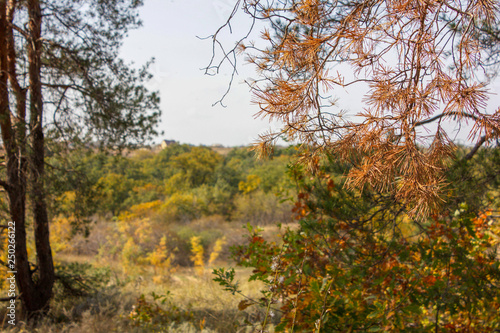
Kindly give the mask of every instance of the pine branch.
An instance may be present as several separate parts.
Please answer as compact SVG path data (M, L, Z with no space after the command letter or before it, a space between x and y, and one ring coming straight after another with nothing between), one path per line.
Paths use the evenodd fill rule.
M447 116L458 116L462 117L471 118L475 120L479 120L477 116L475 115L462 112L458 112L454 111L455 112L449 112L440 114L433 117L416 123L415 126L419 126L427 124Z

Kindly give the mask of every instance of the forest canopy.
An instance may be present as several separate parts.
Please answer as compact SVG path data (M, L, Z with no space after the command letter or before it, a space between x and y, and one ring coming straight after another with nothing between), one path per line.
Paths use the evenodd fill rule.
M146 67L139 71L130 68L117 57L120 45L128 30L136 28L140 25L136 10L143 2L134 0L102 1L98 0L74 1L5 0L0 2L0 128L5 162L0 165L0 184L6 192L9 219L15 226L15 258L11 264L16 270L15 278L24 312L29 317L41 315L48 310L55 278L54 267L49 236L48 188L46 168L46 153L53 142L76 146L83 142L98 141L103 146L113 145L120 146L146 141L156 134L156 126L159 120L159 99L156 93L148 91L143 85L149 74ZM27 226L34 223L33 233L35 241L36 266L34 269L28 257Z
M301 228L285 230L281 244L267 241L258 228L249 228L248 244L234 249L234 257L239 265L255 269L250 279L264 282L263 299L241 302L242 309L258 304L268 309L261 323L262 330L266 329L275 311L282 314L277 331L338 332L493 332L499 328L498 171L497 161L500 130L500 105L488 105L492 83L498 73L498 27L500 8L497 1L408 1L374 0L344 1L310 0L258 1L239 0L226 23L213 36L213 57L207 69L217 69L228 61L235 69L240 51L257 70L255 79L248 82L261 117L279 121L280 129L262 135L254 150L263 155L269 155L275 142L282 137L300 145L299 166L292 172L299 193L293 210ZM254 21L236 47L223 45L218 38L239 14L248 16ZM336 108L336 97L347 90L361 95L362 107L350 114ZM234 270L215 270L216 281L233 293L241 292L234 280ZM474 146L464 149L457 144L457 129L463 131ZM265 25L257 41L250 40L252 29Z

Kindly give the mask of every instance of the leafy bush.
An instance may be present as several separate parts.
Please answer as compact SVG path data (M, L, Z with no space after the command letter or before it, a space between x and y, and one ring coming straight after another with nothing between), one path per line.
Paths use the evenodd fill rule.
M87 263L56 263L55 267L56 277L56 284L54 293L56 296L56 300L65 298L71 296L87 296L103 290L107 286L110 281L111 275L109 268L101 267L97 268Z
M269 311L282 311L281 323L275 329L279 331L306 332L316 331L411 332L448 331L491 332L500 329L498 310L500 303L500 271L499 252L500 226L490 209L498 209L486 198L499 187L492 186L497 168L468 180L480 183L488 179L488 185L477 189L474 198L461 193L463 183L449 184L453 199L430 219L414 219L405 214L405 206L398 203L393 196L367 188L363 191L351 191L344 189L344 175L350 166L337 163L333 158L324 161L316 177L310 177L299 168L291 170L299 186L298 199L293 209L300 226L298 230L285 229L281 244L271 243L265 240L258 229L249 228L248 244L234 248L234 257L240 265L254 269L250 280L259 280L265 284L262 300L244 303L242 308L264 302ZM458 179L483 165L473 161L450 170L450 179ZM236 290L231 276L219 271L217 279L227 290ZM472 204L459 201L467 198ZM487 158L496 158L497 154L491 155Z
M155 331L166 330L170 327L172 323L183 323L192 321L194 317L193 312L189 310L184 310L176 306L169 298L169 292L165 295L158 295L153 292L151 295L152 300L147 299L145 295L143 294L138 298L129 315L129 319L134 326L151 331Z
M253 225L264 225L288 222L291 218L291 205L287 202L281 201L278 196L273 193L266 193L261 190L256 190L245 195L240 195L235 198L235 207L232 218L234 220L244 224L249 223Z

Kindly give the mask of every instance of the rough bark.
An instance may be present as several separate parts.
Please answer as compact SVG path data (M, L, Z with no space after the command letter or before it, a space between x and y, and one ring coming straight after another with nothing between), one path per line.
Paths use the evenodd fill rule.
M14 17L16 0L0 1L0 127L6 154L6 180L3 184L8 194L11 219L16 223L16 280L25 314L30 318L47 310L51 298L54 281L54 269L49 239L49 227L43 182L44 168L43 104L41 77L41 36L42 18L39 0L28 0L29 30L29 37L27 44L29 68L29 111L30 121L29 126L30 140L29 151L26 133L26 89L22 88L17 80L15 44L12 24ZM33 215L35 243L37 258L37 277L32 271L28 260L26 240L26 197L28 187ZM11 112L10 102L15 102L15 113ZM13 93L9 96L9 83ZM15 101L9 101L9 97L14 98Z
M136 75L123 66L120 61L109 61L116 56L115 50L119 45L121 34L107 33L107 28L125 33L129 26L134 27L140 25L135 15L135 9L141 3L131 0L105 1L99 3L113 11L103 10L100 16L100 22L112 21L109 25L85 21L86 15L78 14L82 3L95 3L91 1L72 1L68 2L32 0L0 0L0 122L1 140L5 149L5 162L0 165L3 177L0 181L0 187L4 188L9 201L10 217L16 226L16 278L23 310L29 317L46 312L51 297L55 278L53 261L49 238L49 221L47 209L47 193L45 184L44 100L43 95L60 98L60 104L47 112L54 114L54 122L57 127L56 113L64 100L64 109L73 103L67 95L74 94L81 96L88 106L88 129L97 137L104 133L109 132L120 139L126 135L115 135L114 129L123 133L130 133L137 139L145 132L154 134L153 126L160 114L157 110L159 101L155 94L149 94L144 87L135 84L136 80L143 81L142 74ZM101 97L116 91L113 87L94 85L94 80L87 72L89 68L101 73L109 71L110 78L119 79L137 94L131 97L126 88L120 96L113 95L103 102ZM36 252L36 269L27 259L27 215L33 227ZM55 35L68 33L67 40L58 44L50 39ZM135 113L148 109L153 111L150 115L135 117ZM89 44L95 47L95 58L87 53ZM95 128L93 119L98 119L97 124L104 120L101 128ZM119 68L123 68L126 76L116 74ZM116 103L114 99L121 99L127 103ZM44 14L52 19L43 22ZM43 83L42 79L46 73L48 82ZM83 73L75 72L74 68L83 69ZM76 119L71 125L80 124ZM103 82L112 82L103 78ZM68 82L73 83L64 87Z
M25 162L26 142L26 95L27 89L22 87L19 83L16 68L16 54L13 30L10 25L6 36L7 51L8 71L9 82L16 100L16 117L14 117L14 121L16 136L18 143L21 162L24 164L22 168L24 171L26 166ZM7 7L7 22L12 25L14 21L14 16L17 4L17 0L9 0Z
M16 248L15 256L16 262L16 281L22 297L32 295L35 289L31 278L31 274L28 260L26 244L25 213L25 174L21 166L19 154L19 144L16 139L16 132L12 125L11 114L9 103L8 78L10 72L8 55L12 53L10 49L14 47L11 39L12 33L9 23L10 18L7 9L9 8L5 1L0 1L0 127L4 146L6 154L6 175L7 179L4 185L8 195L9 201L9 207L11 220L15 222ZM9 7L12 3L9 0Z
M29 126L30 130L31 148L29 155L29 180L30 184L29 193L32 205L34 225L35 244L37 256L38 278L36 282L36 293L32 299L31 306L26 308L28 314L40 311L44 311L47 307L52 295L52 289L54 282L54 269L49 237L49 223L43 183L44 175L44 145L43 122L43 105L41 75L41 57L42 43L41 39L42 17L39 0L28 0L29 28L31 39L28 45L30 109L30 121Z

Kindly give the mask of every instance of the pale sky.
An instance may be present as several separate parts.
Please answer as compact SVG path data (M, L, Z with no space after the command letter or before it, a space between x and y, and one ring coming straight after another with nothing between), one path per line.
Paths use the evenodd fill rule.
M165 131L163 138L198 145L222 144L227 146L248 145L255 141L260 133L269 128L268 120L254 120L254 115L259 109L250 103L251 97L248 87L242 82L253 75L253 69L241 59L239 68L240 74L235 80L231 90L225 101L226 109L219 105L211 107L224 93L230 80L229 70L218 76L206 76L201 69L208 65L211 55L211 41L201 40L196 36L204 37L212 34L223 24L231 11L233 0L146 0L139 13L144 25L140 29L131 31L122 48L122 57L127 61L134 61L138 66L154 56L156 60L150 71L156 76L148 87L159 90L161 99L162 119L160 130ZM241 27L246 26L246 22L241 20ZM228 44L235 43L227 38Z
M167 139L198 145L222 144L226 146L248 145L256 141L259 135L271 127L267 120L255 119L254 115L258 110L257 106L251 104L251 93L243 80L256 77L253 67L244 64L244 59L240 58L238 68L240 75L236 77L231 90L225 101L226 109L219 105L211 107L225 92L230 80L230 69L217 76L206 76L201 69L207 66L211 56L212 45L210 40L201 40L196 36L203 37L211 35L227 20L235 0L145 0L145 5L139 10L143 24L142 28L130 32L123 45L121 55L127 61L133 61L139 66L153 57L157 60L150 70L155 75L148 87L159 91L161 99L162 121L159 130L166 133L156 141ZM340 108L356 113L362 109L361 94L336 91ZM222 39L226 46L233 45L236 39L242 36L249 25L248 18L242 15L233 21L234 37L226 36ZM500 99L498 95L490 97L489 109L500 104ZM489 87L492 92L500 92L500 84L498 80ZM466 141L466 132L458 135L461 142ZM252 40L259 39L257 35Z

